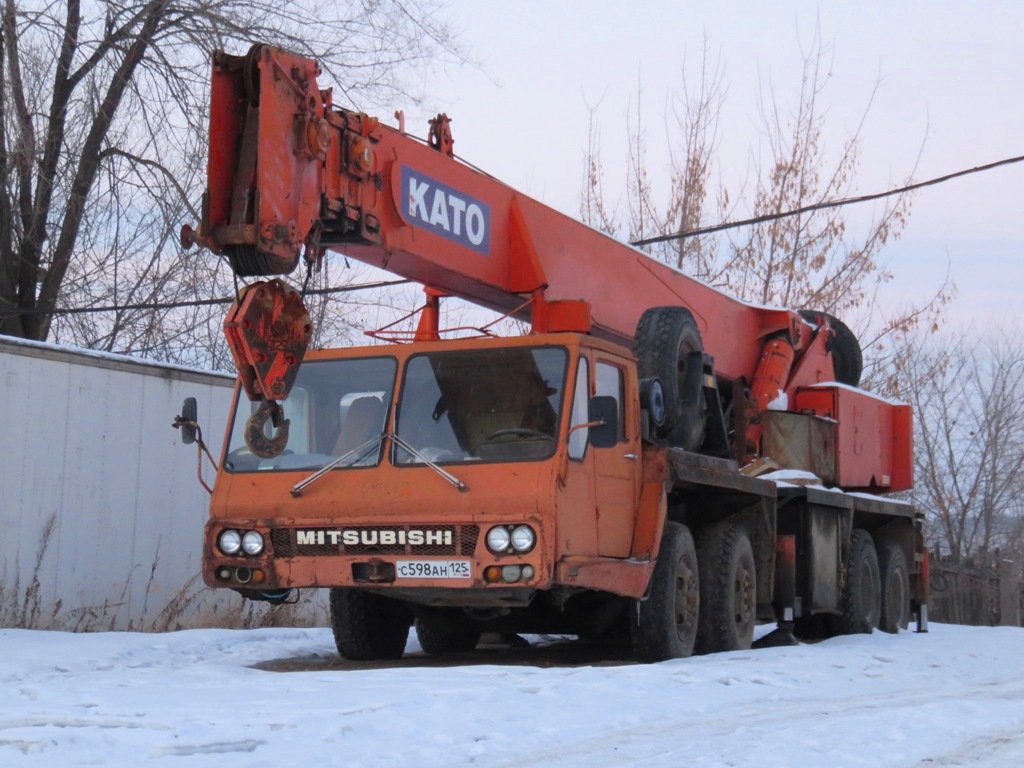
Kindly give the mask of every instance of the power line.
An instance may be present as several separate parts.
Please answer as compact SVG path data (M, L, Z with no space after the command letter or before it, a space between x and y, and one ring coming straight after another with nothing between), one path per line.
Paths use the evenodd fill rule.
M785 211L678 233L663 235L631 242L632 246L642 246L714 233L731 229L783 219L811 212L877 200L940 184L961 177L1024 161L1024 156L1017 156L953 173L883 192L823 202ZM83 307L60 309L26 308L0 309L0 317L23 315L67 315L134 310L157 310L226 304L232 303L235 299L230 298L210 299L163 303L142 303L94 307ZM400 279L332 288L307 290L308 295L327 295L410 283L410 280Z
M157 310L216 305L230 304L236 299L229 297L227 298L207 299L162 303L158 302L59 309L28 308L0 310L0 317L19 315L72 315L103 312L110 312L134 310ZM413 282L406 279L382 281L338 287L307 290L305 295L327 295L406 284Z
M943 183L956 178L1024 161L1024 156L1019 156L956 172L884 192L823 202L784 212L769 214L733 222L727 222L709 227L634 241L630 245L641 246L713 233L735 228L778 220L810 212L876 200Z

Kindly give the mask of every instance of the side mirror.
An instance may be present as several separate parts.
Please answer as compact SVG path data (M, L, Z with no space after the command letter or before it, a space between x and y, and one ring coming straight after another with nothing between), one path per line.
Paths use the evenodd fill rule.
M197 418L197 402L195 397L189 397L184 400L180 414L176 419L174 424L180 428L183 445L188 445L196 442L196 429L195 425Z
M618 441L618 415L619 409L617 399L611 396L596 396L590 399L588 406L588 421L592 423L601 422L590 428L589 437L590 443L596 448L613 447Z

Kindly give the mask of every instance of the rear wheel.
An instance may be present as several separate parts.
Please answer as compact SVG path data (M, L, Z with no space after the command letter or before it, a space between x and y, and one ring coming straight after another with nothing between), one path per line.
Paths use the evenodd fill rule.
M701 531L698 537L697 554L700 573L700 617L696 647L697 652L702 653L749 649L752 645L756 616L756 572L752 546L746 529L741 525L724 521Z
M398 659L403 655L413 617L409 608L403 603L386 597L349 588L331 588L330 593L330 611L333 635L340 655L346 659L362 661Z
M647 599L638 604L638 614L631 626L632 645L637 658L645 663L690 656L693 651L698 623L700 594L696 553L692 536L684 525L669 520L666 524Z
M841 599L841 614L838 618L838 634L860 634L869 633L879 625L880 611L880 571L875 547L871 535L861 529L856 529L852 532L849 556L845 572L845 579Z
M884 541L878 544L880 579L880 595L881 599L879 623L879 628L887 632L895 633L908 626L910 614L910 594L909 575L906 558L902 548L894 542Z
M418 612L415 621L415 627L420 644L425 653L434 655L472 651L476 648L482 633L480 626L461 611L427 608Z

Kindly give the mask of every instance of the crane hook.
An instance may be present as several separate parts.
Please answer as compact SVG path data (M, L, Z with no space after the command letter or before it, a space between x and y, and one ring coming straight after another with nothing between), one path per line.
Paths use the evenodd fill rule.
M256 411L251 414L245 423L245 442L252 453L262 458L273 458L281 454L287 445L290 421L283 418L283 407L275 400L264 400ZM277 430L277 434L271 438L267 436L265 429L268 419Z

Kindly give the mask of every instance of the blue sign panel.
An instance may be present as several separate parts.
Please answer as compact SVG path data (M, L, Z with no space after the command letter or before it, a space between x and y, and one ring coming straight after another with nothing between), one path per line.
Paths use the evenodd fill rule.
M486 256L490 256L491 214L489 205L408 166L401 166L401 213L406 220L433 233L472 249Z

